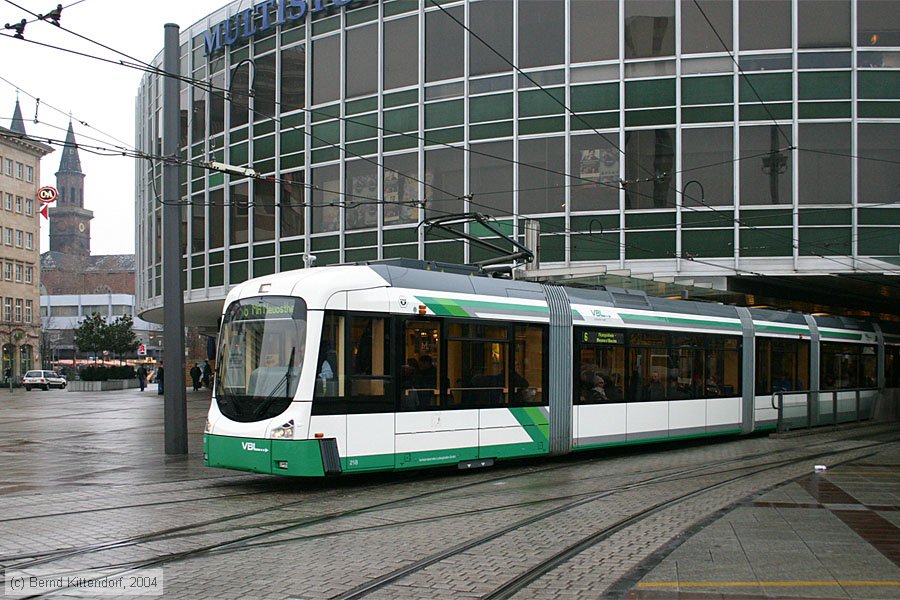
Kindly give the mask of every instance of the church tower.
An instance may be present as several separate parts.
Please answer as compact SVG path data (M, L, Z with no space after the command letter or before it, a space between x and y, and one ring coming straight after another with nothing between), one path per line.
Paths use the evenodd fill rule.
M93 212L84 208L84 175L81 169L81 165L72 125L70 121L58 171L56 175L58 195L57 206L49 208L49 251L88 257L90 253L90 221L93 217Z

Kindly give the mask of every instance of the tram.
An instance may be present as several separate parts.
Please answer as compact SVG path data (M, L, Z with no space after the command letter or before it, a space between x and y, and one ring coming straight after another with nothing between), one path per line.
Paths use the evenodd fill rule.
M772 403L773 391L798 392L805 408L810 397L815 418L871 418L878 393L885 385L885 361L894 380L900 359L900 335L884 332L877 322L650 297L639 291L611 288L585 289L491 277L465 267L401 260L310 268L257 278L234 287L227 296L221 323L215 387L204 435L205 465L261 473L309 477L449 465L467 468L489 466L502 459L556 455L603 447L711 436L737 435L775 428L777 413Z

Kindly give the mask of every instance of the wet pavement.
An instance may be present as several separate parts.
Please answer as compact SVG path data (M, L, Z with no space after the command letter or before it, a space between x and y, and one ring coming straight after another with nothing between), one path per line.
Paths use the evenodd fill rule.
M0 495L42 490L208 478L219 476L226 472L204 468L202 464L202 434L210 396L208 391L187 391L188 402L189 456L168 456L164 455L163 396L157 394L156 385L150 385L145 391L131 390L96 392L73 392L65 390L0 390L0 456L3 466Z
M657 564L647 560L648 571L626 596L631 599L784 598L835 598L876 599L900 598L900 451L894 446L873 456L816 472L753 498L746 499L710 522L694 528L663 552L666 556Z
M855 452L817 472L808 464L767 489L724 489L718 496L647 523L645 532L599 545L517 594L515 598L900 598L900 431L894 423L780 439L749 438L664 452L624 453L605 460L569 460L556 470L556 463L507 467L463 475L447 470L311 481L263 476L203 467L202 434L210 393L188 391L189 455L164 455L163 399L152 385L148 390L92 392L0 390L0 567L5 567L4 592L9 597L12 569L135 569L162 576L157 595L175 598L331 598L390 569L401 569L437 548L454 546L461 537L494 528L507 514L522 517L560 502L553 494L582 494L628 470L639 473L682 466L689 461L723 461L743 452L773 452L817 444ZM572 515L547 526L542 536L521 536L424 572L420 579L371 593L372 598L477 598L504 580L506 570L546 551L574 525ZM587 523L629 508L619 501L584 514ZM869 450L855 438L874 432L887 442ZM492 511L472 511L473 505L492 506ZM634 502L654 502L633 492ZM329 523L347 518L341 529Z

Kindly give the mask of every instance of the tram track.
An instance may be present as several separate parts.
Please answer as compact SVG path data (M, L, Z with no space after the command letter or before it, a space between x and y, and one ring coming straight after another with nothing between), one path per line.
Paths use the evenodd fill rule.
M207 520L113 541L74 548L58 549L27 556L0 556L0 564L23 558L42 559L46 558L59 559L150 542L218 533L227 533L264 527L278 527L271 535L282 533L286 530L309 527L325 522L391 508L402 508L405 504L416 503L425 498L439 494L451 494L464 490L546 472L572 468L580 468L587 464L604 461L605 457L586 460L578 460L537 468L529 468L523 472L507 473L452 487L435 490L391 501L354 509L310 517L298 523L296 518L250 523L233 528L195 531L204 527L257 516L264 513L287 509L306 502L307 498L220 518ZM165 506L176 504L271 494L271 489L252 492L167 501L135 504L44 514L36 518L71 516L81 514ZM568 496L552 497L536 501L497 506L490 510L507 510L525 506L572 499ZM724 462L717 460L693 466L690 471L697 471L767 454L762 453L752 456L739 456ZM299 540L357 532L367 528L354 528L346 530L332 531L292 539ZM485 512L485 508L415 520L422 522ZM410 475L393 484L379 483L359 490L374 489L382 492L386 485L405 486ZM652 471L618 474L619 478L671 470L665 468ZM683 476L684 470L673 474L655 475L649 480L656 480ZM18 568L28 568L43 565L45 561L12 564ZM413 522L404 520L382 525L376 528L398 527ZM482 492L473 492L462 496L451 496L450 499L457 500L480 496ZM0 523L12 521L33 519L37 517L29 516L0 519ZM583 476L570 481L583 481L591 478ZM438 472L428 472L429 476L439 477ZM265 542L253 546L262 546Z
M495 600L510 598L539 578L604 540L633 526L660 512L695 497L759 474L803 462L815 457L820 458L862 449L862 448L836 450L825 453L807 454L800 457L778 461L700 488L683 493L654 504L589 534L539 562L481 598ZM387 587L443 561L459 556L473 549L493 541L510 533L587 504L610 496L613 492L604 492L540 513L416 561L338 595L332 596L330 600L354 600ZM871 453L861 456L856 456L836 463L853 461L876 454ZM880 442L867 447L875 447L894 442Z
M33 558L39 559L28 562L16 563L14 559L23 557L0 556L0 565L20 569L37 567L67 558L78 557L97 552L166 539L172 539L172 535L226 522L250 518L273 511L288 509L308 502L308 498L304 497L290 502L201 521L111 541L79 547L48 551ZM568 465L552 465L544 468L532 468L523 473L507 474L485 480L470 482L449 488L442 488L371 505L309 517L298 524L296 519L289 520L290 527L302 527L315 525L320 523L417 501L438 494L492 483L497 481L564 467ZM182 501L170 501L93 509L10 519L6 521L42 518L49 516L69 516L76 514L136 508L155 507L189 501L213 500L230 496L213 496ZM393 483L381 482L356 489L357 491L374 490L383 491L386 486L402 486L408 484L409 475ZM224 533L268 526L268 523L253 523L236 528L219 531ZM271 490L260 490L232 496L272 494ZM332 495L340 494L344 488L333 488L328 492ZM438 473L430 473L433 478ZM197 535L210 532L198 532Z
M720 475L724 464L773 457L773 451L767 451L736 456L726 461L718 459L675 470L671 468L616 474L622 478L651 473L645 479L598 491L549 498L410 520L403 520L369 527L332 530L310 535L276 540L272 537L353 516L398 508L440 495L440 501L455 500L484 493L474 488L554 470L579 467L606 459L602 457L588 461L582 460L484 478L448 488L442 488L347 510L306 517L299 522L295 519L242 523L236 528L199 530L231 521L237 521L295 506L308 501L306 497L288 503L197 522L103 543L47 552L28 561L8 563L9 557L0 557L0 563L9 568L22 569L61 563L70 559L155 541L217 533L229 533L254 528L256 532L218 543L146 559L105 565L104 568L128 571L184 561L195 557L232 552L275 544L299 542L326 537L451 518L459 518L491 511L500 511L563 502L563 506L555 506L505 527L501 530L413 563L399 572L395 572L373 581L364 591L338 597L357 597L420 571L437 562L488 542L507 533L585 504L631 489L693 477L709 477L703 470L716 469ZM817 452L768 464L758 472L822 456L858 450L861 446L825 453ZM364 494L368 490L384 491L385 482L356 489ZM753 466L738 466L728 471L745 471ZM828 440L815 445L833 445L835 440ZM405 480L394 482L395 486L407 485ZM791 452L797 449L787 448L776 452ZM453 495L466 490L466 496ZM274 529L258 532L261 527ZM735 480L749 475L739 474ZM249 495L269 492L264 490ZM335 488L334 493L345 491Z

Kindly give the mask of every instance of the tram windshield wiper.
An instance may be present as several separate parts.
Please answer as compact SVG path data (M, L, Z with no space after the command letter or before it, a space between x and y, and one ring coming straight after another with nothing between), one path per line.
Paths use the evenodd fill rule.
M253 412L253 416L257 417L263 414L271 405L274 401L280 399L277 395L282 385L286 386L284 400L290 400L290 379L293 368L296 348L292 347L288 365L284 376L275 384L273 388L262 401Z

